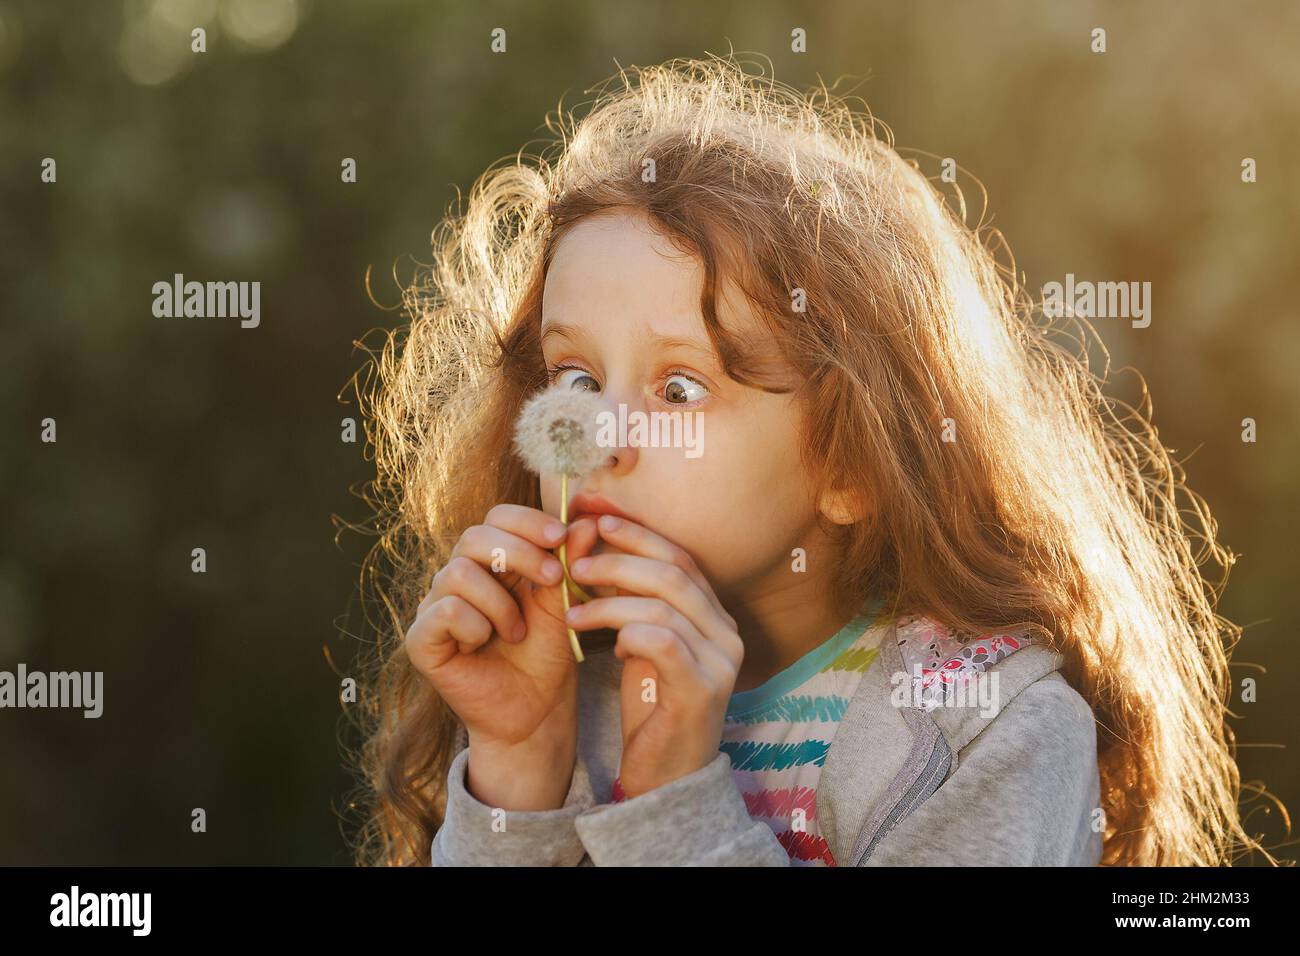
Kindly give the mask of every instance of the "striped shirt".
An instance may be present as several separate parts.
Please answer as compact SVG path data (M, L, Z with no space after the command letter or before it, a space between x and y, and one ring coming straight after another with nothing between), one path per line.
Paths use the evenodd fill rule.
M720 749L730 756L734 778L752 818L768 823L795 866L836 866L829 844L822 835L816 813L815 795L822 768L839 722L867 668L875 658L884 629L872 626L874 615L867 608L833 636L756 688L732 694L723 727Z

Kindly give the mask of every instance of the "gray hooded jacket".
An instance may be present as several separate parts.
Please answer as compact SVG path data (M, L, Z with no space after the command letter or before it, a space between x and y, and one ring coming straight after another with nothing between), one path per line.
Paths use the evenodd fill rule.
M984 671L996 689L996 712L977 706L915 706L895 689L908 672L891 621L832 739L815 793L816 817L836 861L842 866L947 865L1097 865L1102 847L1095 721L1089 705L1059 674L1061 655L1042 644L1027 644ZM750 817L732 774L729 754L721 752L706 766L656 789L618 803L609 802L621 755L619 692L622 662L609 651L590 654L580 667L578 755L565 805L546 811L517 811L495 812L466 790L467 736L462 726L448 777L447 813L430 849L433 866L790 866L791 859L768 824Z

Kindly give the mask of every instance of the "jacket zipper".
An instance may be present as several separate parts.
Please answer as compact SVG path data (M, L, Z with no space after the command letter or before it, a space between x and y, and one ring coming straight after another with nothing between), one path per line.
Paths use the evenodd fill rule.
M892 829L895 825L907 816L936 790L945 778L951 763L951 752L941 732L937 733L929 758L916 779L890 810L875 833L869 837L865 831L858 837L850 865L859 866L869 858L877 845Z

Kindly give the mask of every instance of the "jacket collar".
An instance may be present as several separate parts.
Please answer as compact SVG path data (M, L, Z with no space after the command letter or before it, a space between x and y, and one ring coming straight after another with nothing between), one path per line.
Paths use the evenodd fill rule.
M998 711L1026 686L1059 668L1062 655L1016 631L1014 652L979 655L977 642L969 642L961 653L967 662L977 658L996 689L996 708L982 709L976 706L916 706L916 693L906 693L916 676L917 648L908 631L908 618L894 618L878 625L886 628L875 660L867 669L836 730L818 784L815 800L820 829L839 865L855 865L882 834L942 784L957 769L959 752L995 718Z

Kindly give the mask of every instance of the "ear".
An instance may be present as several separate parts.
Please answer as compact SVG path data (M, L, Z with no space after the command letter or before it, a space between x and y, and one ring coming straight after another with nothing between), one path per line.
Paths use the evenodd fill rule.
M853 491L846 490L824 492L819 503L819 511L833 523L843 525L854 524L867 516L869 509L862 497Z

